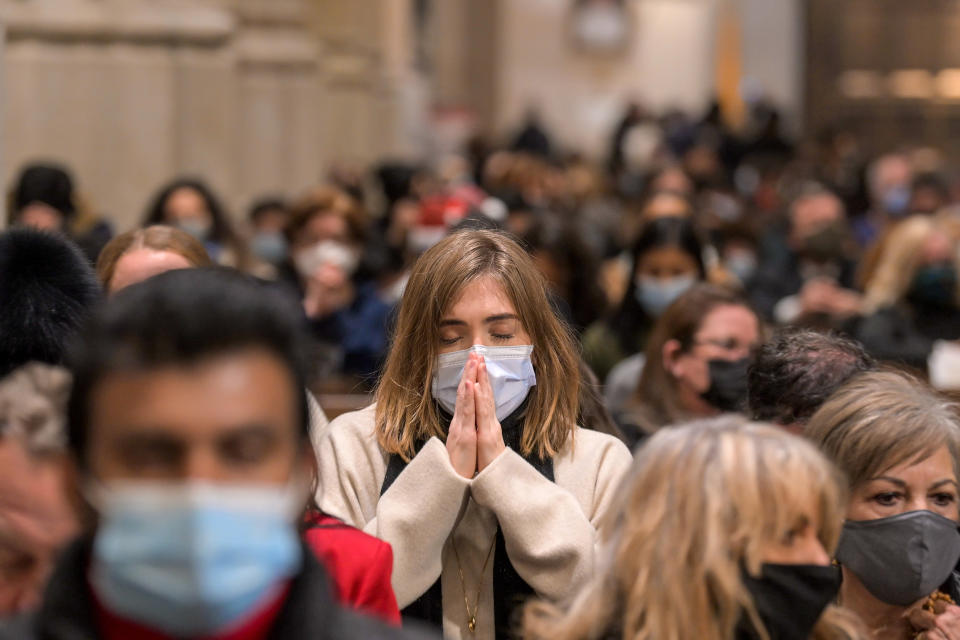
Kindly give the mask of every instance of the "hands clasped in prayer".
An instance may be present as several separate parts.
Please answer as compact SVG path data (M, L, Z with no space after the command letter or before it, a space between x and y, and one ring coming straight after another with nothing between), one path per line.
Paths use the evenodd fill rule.
M472 478L487 467L505 448L501 427L496 415L496 404L483 356L471 352L465 365L457 393L456 408L449 428L446 444L451 463L458 474L466 478Z

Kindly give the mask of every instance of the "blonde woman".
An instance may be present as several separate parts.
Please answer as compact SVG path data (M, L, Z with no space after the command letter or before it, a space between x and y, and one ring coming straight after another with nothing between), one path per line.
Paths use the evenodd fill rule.
M641 449L612 509L597 574L565 610L548 603L530 604L524 615L527 640L689 640L848 638L860 637L853 617L829 606L839 586L839 572L831 566L830 555L838 539L845 494L836 469L810 444L782 430L732 415L658 431Z
M579 377L577 351L569 332L558 320L548 304L544 282L526 251L505 235L487 230L455 233L426 252L414 266L399 310L393 343L371 408L334 419L320 449L320 508L391 543L395 554L393 584L404 616L442 625L445 637L491 639L508 633L516 606L532 593L552 600L564 597L592 574L597 528L631 459L628 449L614 437L577 428Z
M876 267L865 287L863 317L854 323L851 332L874 355L883 360L900 361L923 370L934 340L960 340L960 284L958 280L957 245L941 222L927 216L914 216L900 223L889 232L883 244Z
M921 632L928 639L960 638L960 584L953 568L960 557L958 497L958 469L960 465L960 425L955 408L919 381L897 372L871 372L856 377L827 401L809 422L805 433L838 465L848 478L850 495L842 538L835 557L842 567L843 581L838 602L858 614L876 638L895 640L915 638Z

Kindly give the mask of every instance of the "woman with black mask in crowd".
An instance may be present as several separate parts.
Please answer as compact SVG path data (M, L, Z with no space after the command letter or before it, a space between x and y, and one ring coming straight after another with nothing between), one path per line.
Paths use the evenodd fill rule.
M843 580L838 603L858 614L876 639L905 640L919 638L944 640L960 637L960 576L953 570L960 556L958 497L958 468L960 464L960 424L955 407L919 381L894 371L862 373L834 394L812 418L805 432L843 471L849 483L850 499L836 558L842 569Z
M670 305L655 325L645 352L646 359L637 392L625 410L617 415L618 421L629 441L635 443L662 427L693 419L713 417L722 413L741 411L746 398L747 384L747 368L752 350L761 340L761 325L758 317L739 293L713 285L701 284L694 286Z
M809 640L841 640L864 637L854 616L830 605L839 587L839 571L831 566L830 555L837 542L845 496L838 472L812 445L784 431L735 417L706 420L659 432L640 450L611 510L611 525L604 530L595 577L564 607L539 602L526 608L524 631L525 640Z

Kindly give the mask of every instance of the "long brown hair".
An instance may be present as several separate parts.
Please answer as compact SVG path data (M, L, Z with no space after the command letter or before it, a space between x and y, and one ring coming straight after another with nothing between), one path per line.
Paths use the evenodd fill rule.
M486 230L472 230L454 233L424 253L414 265L400 305L391 348L376 393L376 431L379 444L385 450L408 459L414 455L417 442L432 436L446 439L431 392L431 383L439 350L441 318L466 285L481 277L491 277L500 285L515 308L521 324L529 334L534 347L532 359L538 383L530 392L520 453L528 455L534 452L542 458L554 456L564 448L576 427L580 378L578 364L579 357L570 330L556 316L549 304L544 280L527 253L505 234Z
M103 248L97 260L96 269L98 278L105 289L109 289L117 264L122 256L130 252L143 248L159 251L168 251L182 256L194 267L204 267L214 265L202 243L186 232L173 227L162 225L154 225L145 228L132 230L115 237Z
M680 404L676 382L666 369L663 359L663 346L672 339L678 341L684 353L693 346L695 336L707 315L718 306L732 305L750 308L745 298L736 291L712 284L696 284L678 298L660 317L654 327L645 350L645 362L634 400L652 424L658 426L673 423L686 418Z

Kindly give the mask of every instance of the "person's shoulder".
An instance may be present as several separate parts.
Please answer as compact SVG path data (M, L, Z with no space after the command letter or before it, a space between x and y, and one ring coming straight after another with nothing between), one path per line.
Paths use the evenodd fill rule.
M309 527L304 533L304 538L313 551L322 557L327 557L331 555L343 555L354 561L382 556L385 549L391 547L388 543L344 522L336 517L318 514L309 522Z
M362 409L342 414L331 420L327 428L327 432L330 437L343 438L358 438L366 441L371 439L375 442L376 405L372 404Z
M31 640L39 637L37 630L37 621L36 614L22 614L8 618L0 619L0 640Z
M573 441L569 442L564 452L560 457L561 460L574 465L595 463L606 458L630 460L632 456L626 445L619 439L611 435L577 426L573 434Z

